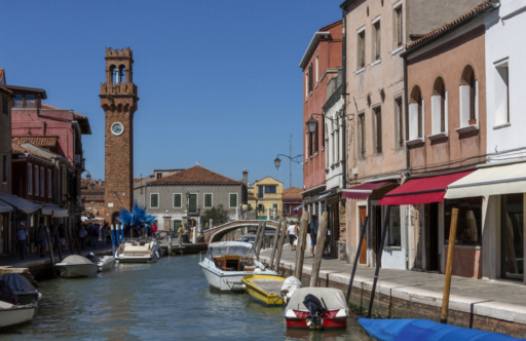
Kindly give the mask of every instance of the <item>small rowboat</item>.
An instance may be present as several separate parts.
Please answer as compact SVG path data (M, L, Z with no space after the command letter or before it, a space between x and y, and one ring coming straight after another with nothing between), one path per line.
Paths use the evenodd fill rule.
M249 295L258 301L267 305L284 305L285 303L283 298L281 295L281 288L285 278L278 275L261 274L247 275L242 279L242 283L245 284L245 289Z

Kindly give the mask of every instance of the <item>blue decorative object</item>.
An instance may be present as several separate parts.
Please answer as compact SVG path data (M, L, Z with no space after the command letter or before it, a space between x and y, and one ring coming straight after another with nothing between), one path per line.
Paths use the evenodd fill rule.
M460 341L502 341L523 340L500 334L487 332L480 330L459 327L447 324L443 324L429 320L413 319L375 319L361 318L357 320L371 337L381 341L441 341L451 340Z

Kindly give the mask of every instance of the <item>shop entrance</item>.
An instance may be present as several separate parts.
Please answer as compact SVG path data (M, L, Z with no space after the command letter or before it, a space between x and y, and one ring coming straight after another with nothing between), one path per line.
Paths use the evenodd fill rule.
M523 221L524 199L523 194L514 194L510 195L502 195L501 242L502 277L517 280L524 280L524 219Z
M426 227L425 232L425 246L426 258L425 271L439 271L440 267L439 246L439 205L436 203L430 204L425 207L426 212L425 217L427 218L425 224Z

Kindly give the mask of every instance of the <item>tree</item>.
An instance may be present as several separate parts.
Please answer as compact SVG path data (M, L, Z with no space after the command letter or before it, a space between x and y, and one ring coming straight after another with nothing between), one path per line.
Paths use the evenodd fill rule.
M202 217L203 221L203 225L207 227L211 227L212 226L208 226L210 219L212 219L214 225L217 225L225 223L228 221L228 214L226 210L224 209L222 205L217 206L219 207L214 207L205 211Z

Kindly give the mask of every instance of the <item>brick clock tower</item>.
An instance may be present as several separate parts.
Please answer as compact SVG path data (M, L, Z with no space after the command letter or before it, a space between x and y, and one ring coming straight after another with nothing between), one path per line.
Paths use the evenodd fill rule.
M105 113L105 201L106 213L105 220L110 223L115 223L115 218L122 207L131 210L133 199L133 115L137 108L138 99L136 86L133 82L133 56L131 48L119 49L107 48L105 54L105 82L101 85L100 92L101 106Z

